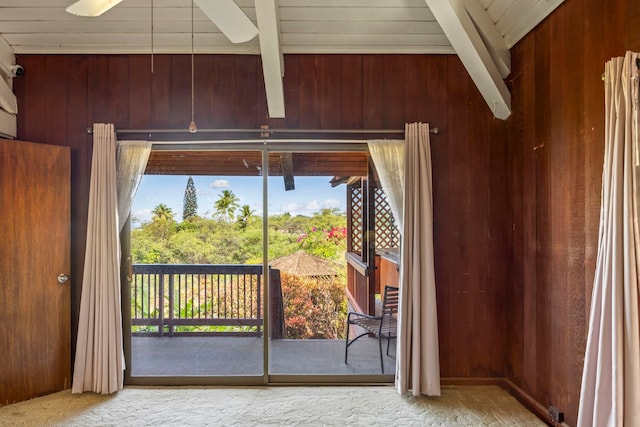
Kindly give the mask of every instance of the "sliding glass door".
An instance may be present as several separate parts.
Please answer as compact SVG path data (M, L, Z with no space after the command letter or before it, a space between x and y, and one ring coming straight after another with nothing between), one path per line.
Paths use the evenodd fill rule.
M348 312L366 310L375 315L376 298L373 279L355 275L346 260L363 255L362 241L363 207L356 188L371 178L364 144L296 144L270 141L259 148L245 144L241 147L200 146L187 150L178 146L156 146L133 205L130 238L131 265L124 299L127 355L127 384L241 384L392 381L395 368L394 341L389 356L384 355L385 375L381 375L378 339L365 337L349 348L349 360L345 363L345 320ZM372 306L361 308L357 303L357 291L371 296Z
M262 151L208 151L160 153L158 157L182 156L180 174L147 174L143 178L132 208L130 290L126 294L128 298L129 342L128 381L134 383L210 383L217 378L225 383L264 384L265 290L268 282L263 269L264 260Z

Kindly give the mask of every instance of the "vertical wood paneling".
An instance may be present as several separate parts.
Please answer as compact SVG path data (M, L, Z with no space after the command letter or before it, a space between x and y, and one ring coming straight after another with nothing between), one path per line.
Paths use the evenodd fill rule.
M320 112L317 104L319 87L318 76L318 58L315 56L297 56L298 60L299 85L299 102L298 106L299 110L299 120L300 128L305 128L312 129L320 127Z
M466 72L457 58L452 57L448 60L449 78L447 83L448 91L448 115L455 118L455 125L448 128L449 138L447 148L448 188L449 202L446 208L447 220L445 224L448 244L446 250L451 263L449 268L448 299L450 306L448 325L448 336L457 338L449 343L450 347L446 351L450 371L443 375L464 377L471 376L474 365L467 363L469 355L478 353L477 341L472 338L475 330L466 326L474 323L473 312L473 303L476 297L471 283L479 278L470 269L469 263L474 247L468 245L469 231L472 225L464 220L468 218L470 193L469 185L471 178L467 172L470 165L468 147L469 141L468 134L472 132L469 121L470 116L468 107L462 111L458 109L461 104L469 102L470 90ZM466 353L452 351L459 340L467 343ZM466 309L458 311L454 307L465 307Z
M108 100L109 100L109 56L93 56L89 57L88 70L88 107L90 123L104 123L110 120Z
M214 68L214 75L217 77L214 82L213 89L214 104L213 105L213 121L214 127L225 128L234 128L234 111L236 82L235 63L232 55L221 55L216 57ZM219 76L225 76L221 79Z
M299 128L300 110L298 107L300 103L300 70L298 64L298 57L296 56L287 55L284 60L285 68L285 75L283 83L284 87L285 107L285 127L290 128ZM262 80L262 73L257 73L256 80Z
M638 33L637 2L622 0L603 2L599 0L568 0L514 48L513 88L515 117L510 120L512 143L522 147L510 149L511 192L522 191L522 196L515 195L511 215L523 228L522 233L516 233L510 243L513 258L522 257L521 267L514 264L513 288L509 293L509 315L521 320L510 325L509 333L507 377L543 406L555 405L564 411L570 425L576 424L587 323L597 248L604 131L604 95L600 77L606 60L632 49ZM525 288L522 293L517 287L521 282ZM529 151L532 146L536 150L532 158ZM530 60L535 62L534 69L530 69Z
M506 213L503 203L506 179L504 152L507 142L505 123L494 120L459 60L451 55L424 56L418 55L288 55L285 60L286 119L269 123L282 123L289 128L401 128L407 121L425 121L440 128L441 134L432 136L432 147L437 291L441 342L442 374L449 377L504 377L505 349L506 285L504 235L500 235ZM60 62L58 56L25 56L18 60L33 69L21 80L17 89L25 123L19 131L25 137L47 134L39 131L43 120L62 120L67 124L56 131L53 143L72 145L72 158L75 270L81 278L85 234L91 147L91 138L84 129L94 121L119 123L132 128L185 128L190 118L190 55L155 55L153 74L149 69L149 58L143 55L119 56L71 56ZM259 57L198 55L196 59L196 120L199 127L256 127L267 122L266 109ZM62 111L49 116L49 109L61 107L53 99L67 96ZM48 77L51 66L62 67L53 77ZM73 282L75 296L79 294L80 284Z
M629 42L628 49L635 51L640 51L640 2L632 0L628 0L628 13L627 11L629 30Z
M86 133L85 129L89 126L88 111L88 62L87 57L73 55L70 61L70 67L77 73L77 77L68 86L68 105L74 108L68 108L67 119L68 123L67 128L68 132L64 139L71 148L71 290L71 318L71 354L75 356L75 349L77 333L77 316L74 314L79 312L80 300L80 290L84 263L88 208L89 181L88 177L90 173L91 136Z
M47 104L43 98L48 92L47 83L48 85L47 75L46 58L42 57L28 57L21 63L25 68L29 70L29 85L25 85L27 78L14 80L14 86L24 88L22 92L24 99L34 100L29 104L22 102L18 102L18 132L21 138L29 141L38 142L46 142L46 127L41 125L47 116ZM21 93L17 90L16 95Z
M152 77L150 56L145 55L133 55L128 58L128 72L129 84L127 88L129 95L125 98L128 103L127 110L129 113L127 118L128 122L127 128L132 129L149 129L151 122L151 113L152 109L151 96L151 81Z
M342 57L338 55L327 55L319 58L318 67L318 108L320 116L320 128L327 129L336 129L341 127L342 107L342 93L341 95L342 86L336 80L335 76L340 74L341 69Z
M340 72L339 76L341 88L341 115L342 127L348 129L359 129L363 127L363 60L361 55L343 55L340 67Z
M451 336L449 319L454 308L450 287L451 279L450 275L451 269L456 267L456 260L448 254L449 237L452 231L449 222L449 165L447 161L449 146L451 142L448 123L448 107L449 103L447 85L449 72L448 56L427 56L426 61L426 67L423 76L418 76L426 82L425 93L416 92L421 87L407 87L406 100L418 99L425 106L424 117L412 117L412 120L423 121L427 120L431 125L440 128L440 134L431 137L433 195L434 211L434 265L436 281L436 296L438 304L438 319L441 372L445 376L450 376L449 351L456 338ZM411 117L413 104L407 107L407 114ZM414 67L408 67L408 70L417 69Z
M215 57L210 55L197 55L194 60L195 72L195 88L197 95L194 102L195 108L195 118L198 128L203 129L210 128L214 128L214 106L216 103L216 95L214 86L217 79L215 75Z
M171 61L170 84L170 102L169 106L171 113L169 123L169 129L188 129L191 119L191 55L171 55ZM196 58L194 55L194 99L203 95L207 98L206 92L203 94L201 90L195 91L195 64ZM229 90L233 90L232 86ZM231 112L226 113L231 115Z
M378 71L383 77L381 91L383 102L377 106L383 112L382 121L382 128L389 129L402 129L405 122L405 108L406 104L405 99L405 89L406 85L405 74L405 55L385 55L383 58L383 69Z
M130 114L129 109L129 89L131 85L129 81L129 59L123 55L115 55L109 57L108 61L109 73L108 115L111 119L116 128L125 129L130 128L129 121Z
M238 128L255 128L257 107L256 103L257 91L256 82L261 78L261 73L257 73L257 65L256 56L235 56L235 102L233 103L234 121L234 126Z
M535 294L535 318L531 320L535 327L535 339L531 345L525 347L524 351L527 352L530 346L536 346L536 359L534 368L526 367L535 372L536 377L535 382L538 387L539 394L538 399L542 396L541 402L549 402L549 383L551 376L551 360L554 352L543 350L551 345L550 329L551 317L549 306L551 279L550 253L551 237L550 226L551 220L549 195L551 186L549 171L549 155L551 120L551 92L550 83L551 79L549 42L551 31L549 21L545 21L540 27L540 31L536 34L535 75L536 88L535 101L535 115L534 119L536 126L535 156L536 174L535 192L528 196L535 198L535 221L536 251L534 260L527 259L526 263L532 262L536 271ZM532 120L527 115L524 120ZM525 330L530 326L526 323Z
M603 164L604 142L604 120L602 119L604 106L604 84L598 84L600 76L604 69L604 64L609 59L605 56L604 47L604 40L598 30L605 10L600 0L588 0L584 20L584 44L590 48L584 50L584 66L585 72L583 84L583 109L584 113L583 138L585 149L585 262L584 270L585 278L584 296L585 300L584 306L585 330L588 326L588 316L593 286L591 279L595 270L598 246L598 237L600 206L600 192L593 191L601 186L602 169L595 166Z
M383 92L384 82L384 57L381 55L368 55L363 57L363 127L368 129L380 127L384 120L385 101Z
M172 73L171 63L172 57L168 55L154 55L154 71L151 77L151 103L152 107L151 114L151 128L160 129L170 128L172 116L171 81ZM181 74L185 71L180 70Z

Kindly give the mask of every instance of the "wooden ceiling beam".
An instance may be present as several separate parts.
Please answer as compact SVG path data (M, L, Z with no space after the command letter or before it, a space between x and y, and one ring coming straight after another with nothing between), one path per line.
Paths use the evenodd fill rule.
M469 74L491 110L495 117L503 120L509 117L511 113L511 95L496 64L469 14L465 8L463 0L425 0L428 6L443 30Z
M269 118L285 118L285 108L283 82L284 70L284 60L280 40L280 36L279 19L277 13L278 8L275 0L261 0L255 2L255 7L259 33L260 48Z
M281 153L282 176L283 175L285 191L295 190L294 174L293 159L293 155L291 152Z
M494 62L497 66L502 77L505 78L511 73L511 59L509 47L487 12L479 1L475 0L465 0L464 5L475 25Z

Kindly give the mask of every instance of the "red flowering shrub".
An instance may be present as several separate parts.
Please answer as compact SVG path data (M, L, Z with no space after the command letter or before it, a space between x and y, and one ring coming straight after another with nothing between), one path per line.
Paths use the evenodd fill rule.
M281 281L287 339L344 339L347 304L344 279L340 277L332 277L320 278L299 276L281 272Z

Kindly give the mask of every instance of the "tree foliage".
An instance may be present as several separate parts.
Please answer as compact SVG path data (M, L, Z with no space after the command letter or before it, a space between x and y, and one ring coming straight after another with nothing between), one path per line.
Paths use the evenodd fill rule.
M334 262L342 266L340 275L326 280L301 277L282 272L281 277L285 314L285 324L289 338L313 338L336 339L344 336L344 317L346 313L345 280L346 272L344 254L346 247L346 215L336 210L323 210L311 216L274 215L269 218L269 235L268 254L270 260L289 255L301 249ZM172 210L162 203L154 208L152 221L142 223L140 227L132 230L132 254L134 263L143 264L163 263L170 264L261 264L263 260L263 238L262 221L247 205L243 206L236 222L230 222L228 215L211 218L194 217L180 223L175 222Z
M223 190L219 195L219 199L215 202L214 207L219 217L227 221L233 221L235 214L235 212L240 206L238 202L239 200L237 196L230 190Z
M248 205L243 206L236 222L228 223L228 217L202 218L197 216L178 224L174 219L172 210L163 204L159 204L153 211L152 221L142 223L140 227L132 230L132 251L134 263L217 264L233 263L242 264L256 264L262 262L263 238L261 218L254 213ZM269 218L269 259L274 259L291 254L301 249L307 252L330 260L343 261L346 248L346 215L335 210L325 210L310 216L274 215Z
M184 194L183 203L183 221L197 216L197 210L198 206L196 190L194 182L191 176L189 176L185 190Z

